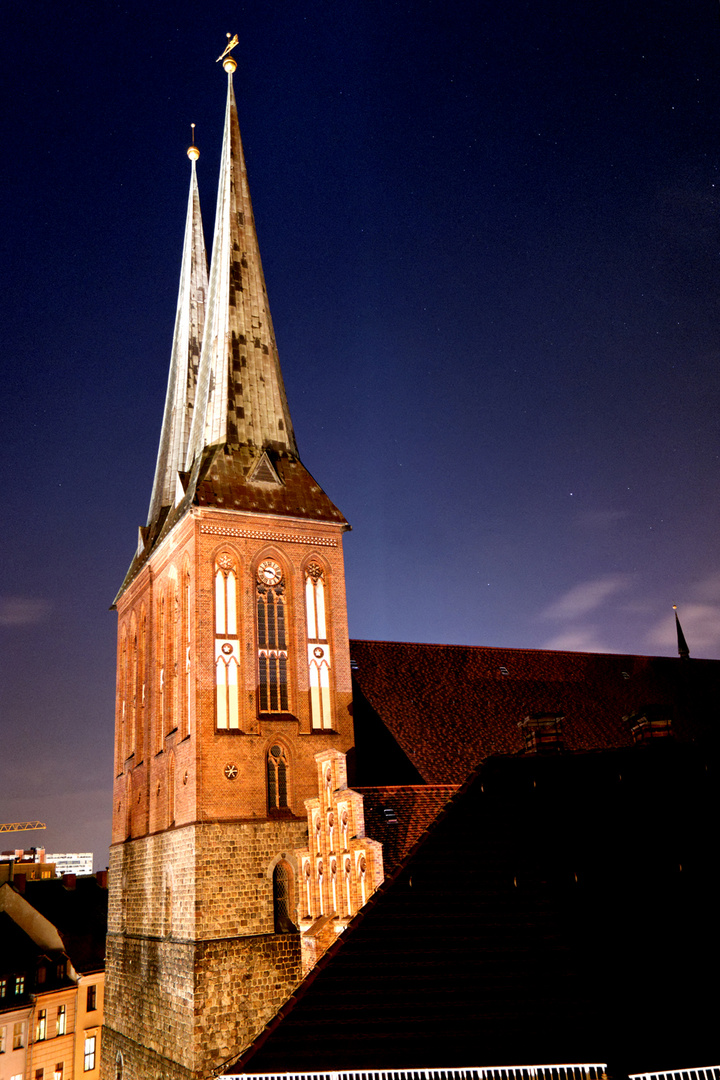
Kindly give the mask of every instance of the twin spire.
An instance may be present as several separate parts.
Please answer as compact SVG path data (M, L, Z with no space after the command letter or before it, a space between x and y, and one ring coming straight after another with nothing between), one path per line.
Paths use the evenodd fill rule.
M297 449L282 378L253 216L232 81L236 63L228 54L223 65L229 79L211 266L208 278L195 165L198 152L194 145L189 150L192 170L175 329L164 416L148 520L148 526L157 520L163 507L173 507L183 495L179 476L189 472L207 447L225 444L271 450L296 456Z

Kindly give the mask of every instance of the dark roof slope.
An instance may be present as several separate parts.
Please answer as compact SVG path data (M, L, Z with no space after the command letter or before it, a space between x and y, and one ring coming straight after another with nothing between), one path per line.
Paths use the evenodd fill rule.
M375 765L373 727L380 720L422 779L429 783L460 783L476 765L490 755L522 752L523 742L518 723L531 713L563 714L563 745L571 751L630 746L633 739L623 717L651 704L667 709L676 739L691 740L717 726L720 697L720 661L706 660L387 642L351 641L351 655L355 683L356 769L355 783L374 782L363 777Z
M60 879L30 881L26 883L24 895L27 901L56 927L62 939L66 951L76 971L83 973L101 970L105 967L105 941L107 929L108 889L100 886L95 876L76 877L74 887L69 887Z
M699 749L662 740L657 745L602 753L491 759L449 804L398 872L385 882L257 1041L228 1072L304 1072L310 1070L431 1068L607 1060L635 1071L699 1065L717 1053L716 1001L706 986L720 959L719 931L714 911L719 882L713 827L718 796L717 761Z

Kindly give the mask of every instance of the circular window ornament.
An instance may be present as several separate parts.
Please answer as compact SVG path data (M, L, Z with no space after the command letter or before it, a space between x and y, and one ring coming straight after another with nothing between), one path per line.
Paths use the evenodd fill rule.
M321 659L324 655L324 651L322 647L316 646L313 651L314 658Z
M233 651L233 646L228 641L222 645L222 652L226 655L230 655Z
M258 568L257 574L257 578L260 583L269 586L277 585L282 579L282 571L280 566L273 559L266 559L261 562Z
M238 772L238 768L236 764L232 763L227 763L224 768L224 774L226 778L231 781L237 780Z
M217 565L222 569L228 571L234 567L234 561L228 553L224 552L217 557Z

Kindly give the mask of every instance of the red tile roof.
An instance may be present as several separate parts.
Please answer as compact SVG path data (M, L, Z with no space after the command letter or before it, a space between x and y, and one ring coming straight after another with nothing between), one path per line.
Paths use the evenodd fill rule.
M569 752L632 746L630 727L622 718L650 704L665 706L671 719L674 736L682 741L691 740L716 719L720 697L720 662L707 660L390 642L352 641L350 650L357 689L355 709L358 767L355 783L363 783L362 761L373 757L362 745L363 714L375 713L424 781L435 784L461 782L478 763L491 755L523 752L524 744L518 724L532 713L563 715L563 744Z
M363 795L366 833L370 837L381 842L383 846L383 862L385 875L391 874L407 855L459 788L457 784L416 786L359 787L353 788Z

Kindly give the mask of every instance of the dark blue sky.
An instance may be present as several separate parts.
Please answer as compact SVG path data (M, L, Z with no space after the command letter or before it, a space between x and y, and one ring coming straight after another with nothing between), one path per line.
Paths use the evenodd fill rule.
M108 611L147 513L169 361L189 175L185 153L192 120L197 124L200 194L210 246L226 81L216 60L229 29L241 35L235 83L260 242L290 405L303 461L353 524L346 546L350 633L356 637L673 654L672 603L677 602L693 655L720 657L720 585L718 467L720 21L717 2L487 3L451 0L243 3L87 4L5 1L2 45L3 350L1 355L4 506L0 628L0 820L41 817L52 827L7 842L45 842L50 850L94 850L102 866L109 828L116 616Z

